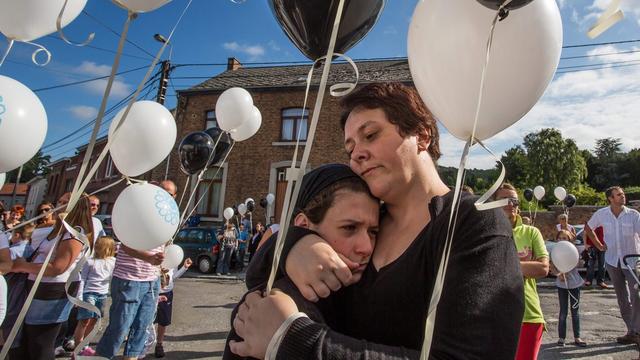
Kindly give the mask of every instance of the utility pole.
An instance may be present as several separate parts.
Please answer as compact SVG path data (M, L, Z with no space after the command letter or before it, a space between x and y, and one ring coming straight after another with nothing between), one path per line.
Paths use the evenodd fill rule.
M169 80L169 74L171 70L170 60L163 60L161 63L161 73L158 91L156 101L161 104L164 104L165 100L166 93Z

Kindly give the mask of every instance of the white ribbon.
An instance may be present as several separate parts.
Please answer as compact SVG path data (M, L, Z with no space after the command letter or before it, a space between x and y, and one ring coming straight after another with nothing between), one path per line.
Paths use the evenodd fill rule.
M62 19L64 12L69 0L65 0L65 1L59 14L56 21L56 25L57 31L62 40L66 42L67 44L75 46L82 47L89 44L95 37L95 33L90 33L85 41L81 43L76 43L69 40L65 35L62 29Z
M471 136L465 145L458 170L452 205L443 252L436 277L433 291L428 308L425 328L423 345L421 353L421 360L426 360L429 358L435 326L437 308L441 297L453 240L460 202L461 189L464 182L466 164L468 159L469 150L474 141L478 121L483 97L486 71L489 63L491 49L495 28L503 9L513 0L506 0L499 8L492 22L486 48L486 54L482 72L476 109ZM478 210L484 210L502 206L507 201L497 201L485 203L500 185L501 181L504 177L504 166L502 166L502 171L499 179L500 183L497 182L474 204ZM485 146L478 142L482 146L491 153Z
M612 0L605 12L600 16L595 24L591 27L587 33L588 37L592 39L597 37L619 21L624 18L624 14L619 8L620 0Z
M288 180L280 222L280 229L278 233L271 270L267 284L267 293L270 293L274 282L286 236L288 231L288 225L292 215L301 186L303 174L308 162L314 139L317 125L323 100L335 47L336 40L344 5L344 0L340 0L336 13L331 36L326 56L325 61L313 112L311 124L307 138L304 152L298 171L296 168L298 147L300 136L297 136L297 141L293 159L291 166L292 171L297 171L295 178L295 187L292 180ZM311 82L310 76L307 77L307 87L305 95L305 103L303 109L303 115L305 109Z

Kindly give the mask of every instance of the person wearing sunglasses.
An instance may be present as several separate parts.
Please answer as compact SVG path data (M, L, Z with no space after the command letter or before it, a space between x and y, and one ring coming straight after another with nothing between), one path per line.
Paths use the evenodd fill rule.
M54 205L49 202L42 202L38 207L38 215L46 215L37 221L37 228L46 228L55 226L55 221L53 217L53 213Z
M523 224L520 214L518 194L515 187L507 183L503 183L494 195L495 200L508 199L508 204L502 208L513 227L513 235L520 260L521 270L524 277L525 309L516 356L515 360L530 359L537 359L545 324L538 294L536 279L546 277L549 270L549 255L546 249L542 234L536 227Z

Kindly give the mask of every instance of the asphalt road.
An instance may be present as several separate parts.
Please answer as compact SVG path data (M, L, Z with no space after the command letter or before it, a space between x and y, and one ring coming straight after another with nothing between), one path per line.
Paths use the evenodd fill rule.
M173 323L168 329L164 345L167 359L221 359L225 339L230 326L229 318L232 309L245 291L243 280L234 276L224 276L202 275L191 271L177 281L174 291L174 304ZM581 317L582 337L589 345L584 349L568 344L572 343L571 321L568 321L567 344L564 348L557 346L557 318L559 309L557 292L552 279L545 279L539 283L539 292L547 324L547 331L544 335L542 349L538 359L638 359L639 352L634 345L620 345L615 342L615 337L625 334L625 328L621 319L613 289L606 290L594 289L582 291L581 302ZM147 359L154 358L152 353Z

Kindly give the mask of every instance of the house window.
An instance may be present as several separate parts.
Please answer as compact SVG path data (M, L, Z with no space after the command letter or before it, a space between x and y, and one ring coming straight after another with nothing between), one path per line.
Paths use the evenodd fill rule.
M110 155L108 155L107 158L106 163L105 178L110 178L112 175L113 177L113 164L112 159Z
M65 185L65 192L71 192L73 190L74 180L75 179L67 179Z
M203 179L198 186L196 199L203 197L197 207L196 213L200 215L211 217L220 217L222 213L221 198L223 194L221 193L223 182L224 168L212 167L205 172Z
M296 108L291 108L282 110L282 117L281 140L284 141L296 141L299 133L299 141L306 141L308 130L308 117L309 113L308 109Z
M215 111L213 110L208 110L210 111L206 111L205 118L205 130L208 129L215 127L218 127L217 119L216 118Z

